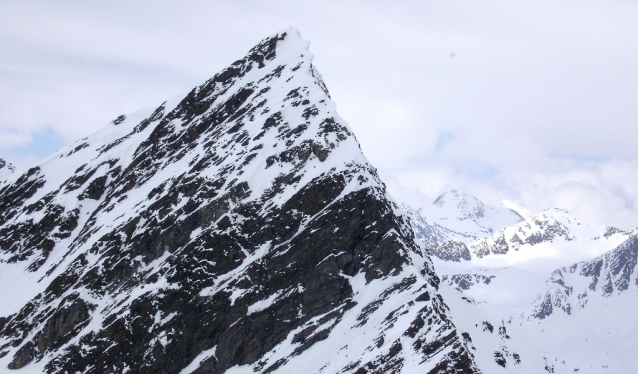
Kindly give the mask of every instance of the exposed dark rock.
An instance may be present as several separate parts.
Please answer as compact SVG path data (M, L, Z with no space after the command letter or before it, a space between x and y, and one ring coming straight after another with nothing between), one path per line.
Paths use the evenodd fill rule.
M494 354L495 361L496 363L504 368L506 367L506 360L503 356L503 354L499 351L495 351Z
M104 192L107 179L107 176L100 176L102 177L95 178L88 186L81 197L85 195L88 199L99 200Z
M7 368L11 370L14 370L22 368L32 362L36 355L34 345L32 342L27 342L18 350L13 359Z
M495 276L488 276L480 274L455 274L453 275L444 275L441 277L441 281L446 283L460 291L468 290L472 287L478 284L490 284L491 280L495 278Z
M490 331L488 332L493 333L494 328L492 324L490 322L486 321L484 321L483 324L484 328L483 331Z
M61 303L64 306L54 312L46 321L41 331L37 333L34 339L37 350L41 353L54 349L59 348L67 342L85 326L90 317L90 313L89 308L85 302L75 294L74 296L65 298Z
M106 128L114 134L106 145L90 137L60 161L74 166L60 169L64 182L56 186L36 167L0 191L0 250L11 262L23 262L42 275L40 292L16 314L0 318L0 352L6 352L12 370L40 360L48 373L69 372L102 373L132 371L143 373L178 373L191 364L196 372L222 373L237 365L247 365L257 372L275 372L304 357L309 349L332 344L335 328L344 324L344 316L352 309L360 318L350 329L368 328L372 322L378 330L404 329L396 334L407 341L387 341L371 334L368 342L376 357L368 362L356 362L335 372L399 373L410 355L442 365L440 373L479 373L465 342L459 337L437 290L439 280L395 204L391 202L375 170L360 156L358 142L327 102L326 90L300 46L287 61L277 59L280 45L305 44L288 31L264 40L241 59L192 91L174 109L165 102L138 124L122 116ZM374 293L375 302L362 306L353 301L362 288ZM393 297L408 294L410 301L397 309ZM338 154L353 155L353 159L334 160ZM270 87L291 87L280 94ZM407 327L398 321L410 317ZM343 352L361 348L352 345Z
M431 255L439 258L445 261L459 262L463 260L467 261L471 260L471 256L470 252L468 248L463 242L456 240L451 240L443 242L442 244L430 244L429 251Z
M119 116L111 122L114 125L118 125L122 123L126 120L126 116L125 115L121 115Z

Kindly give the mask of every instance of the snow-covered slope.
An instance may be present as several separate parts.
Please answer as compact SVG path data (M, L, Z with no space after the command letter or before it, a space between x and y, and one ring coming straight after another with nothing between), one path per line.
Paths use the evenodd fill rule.
M551 209L513 226L500 230L491 237L477 240L469 246L473 252L470 261L458 262L435 259L435 267L442 280L441 292L451 310L453 320L462 333L467 331L472 338L472 347L478 365L486 372L498 372L498 368L513 373L572 373L576 372L597 373L638 373L638 360L633 352L638 348L638 321L630 314L638 305L638 289L635 269L638 258L638 241L635 231L623 231L612 227L582 223L563 210ZM476 256L477 249L484 249L480 256Z
M516 212L508 208L485 204L475 197L465 193L453 189L440 195L431 206L424 208L423 212L426 218L430 220L436 225L449 231L453 238L468 243L474 239L491 235L495 231L514 224L524 219Z
M498 230L524 220L519 214L509 208L489 205L482 202L475 197L454 189L440 195L432 204L417 211L406 204L402 205L413 222L417 236L430 242L439 244L449 240L461 241L467 244L476 239L489 236Z
M364 157L350 128L337 114L307 45L294 28L265 39L245 56L178 101L164 103L152 111L119 117L93 136L81 140L23 174L9 177L0 192L0 367L26 372L261 373L479 373L465 338L459 334L437 289L439 280L398 207L389 198L375 170Z
M440 260L458 262L473 260L472 265L496 267L509 266L525 263L526 267L543 267L548 270L595 257L613 248L628 238L633 231L625 231L611 226L583 223L564 210L553 208L523 220L514 212L506 208L491 207L465 195L463 201L474 201L473 209L464 209L469 212L484 211L492 211L491 218L493 225L489 230L481 231L480 226L470 219L469 228L475 231L463 231L458 225L455 231L442 225L446 220L441 218L436 222L426 217L423 210L416 210L403 203L406 216L413 227L416 237L423 242L432 256ZM458 210L452 209L452 217L458 217ZM441 197L436 200L445 206L442 202L449 201ZM449 222L463 222L463 220L450 218ZM509 220L513 221L511 225L502 226ZM477 215L466 213L468 217ZM467 207L467 203L460 206Z
M403 202L402 207L405 215L410 221L411 226L412 226L416 237L424 242L433 244L445 242L448 238L447 230L444 229L427 220L427 219L423 214L423 209L415 209Z
M506 302L502 304L495 300L489 301L469 296L470 292L460 292L443 283L440 290L451 311L452 318L460 332L471 337L471 348L477 364L485 373L524 373L528 374L543 373L565 374L572 373L622 373L633 374L638 373L638 359L635 354L638 332L638 324L635 319L636 295L625 293L606 299L602 304L590 305L569 315L561 311L541 320L534 318L528 320L527 314L516 314L525 308L518 308ZM539 285L524 274L506 273L501 276L501 285L522 280L519 289L527 294L525 287ZM497 295L500 300L508 299L504 294L515 287L500 288L497 281L498 274L487 287L496 286L484 294Z
M557 309L570 315L576 308L585 308L590 301L595 304L604 304L607 298L627 292L633 293L635 298L638 293L638 274L636 267L638 260L638 236L633 235L616 248L592 260L580 262L567 267L563 267L554 271L547 283L549 289L536 300L531 317L545 319Z
M437 270L443 274L440 291L450 308L454 322L461 333L468 332L472 339L472 348L477 364L486 372L502 372L521 373L547 372L552 373L638 373L638 359L635 354L638 332L638 322L634 315L638 300L638 292L636 264L638 259L638 238L633 235L618 247L592 260L581 262L555 270L548 278L546 272L523 270L511 267L503 268L476 267L462 272L457 263L438 263Z
M477 259L474 263L484 266L509 266L514 265L529 268L552 270L575 262L593 258L614 248L629 237L633 231L625 231L609 226L585 223L580 221L564 210L553 208L543 212L514 225L500 230L489 237L476 240L468 246L473 257Z
M425 208L417 210L403 203L404 210L414 229L415 236L426 244L432 255L447 261L470 261L471 255L467 245L479 238L488 237L499 230L522 221L523 219L519 214L508 208L489 205L482 202L475 197L454 189L440 195L433 204Z

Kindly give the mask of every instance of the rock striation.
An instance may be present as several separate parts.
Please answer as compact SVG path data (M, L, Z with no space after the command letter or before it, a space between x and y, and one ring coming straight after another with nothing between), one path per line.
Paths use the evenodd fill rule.
M0 367L20 372L151 373L286 373L301 371L317 373L479 373L465 338L458 332L438 291L439 280L423 247L417 243L407 219L388 195L374 168L368 163L348 125L339 117L305 42L293 28L264 39L244 56L177 102L166 102L145 115L120 116L97 133L60 151L53 158L0 185L0 297L7 302L0 308Z

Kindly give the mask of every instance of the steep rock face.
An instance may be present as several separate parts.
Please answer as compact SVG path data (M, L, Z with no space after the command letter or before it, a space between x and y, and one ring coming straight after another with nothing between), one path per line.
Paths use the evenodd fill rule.
M548 290L537 298L531 314L532 318L544 319L558 309L570 315L574 309L586 307L592 297L608 297L625 292L631 289L634 293L638 288L638 279L636 269L638 261L638 236L633 235L616 248L592 260L578 263L558 269L552 273L551 277L547 282Z
M438 279L401 212L389 198L374 169L363 156L351 130L338 115L304 41L293 28L263 40L245 56L175 103L166 102L147 115L118 117L103 130L58 152L58 156L10 180L0 189L0 273L12 276L0 278L4 300L11 300L0 309L0 367L27 372L150 373L298 372L363 373L478 373L466 343L449 318L449 310L438 293Z

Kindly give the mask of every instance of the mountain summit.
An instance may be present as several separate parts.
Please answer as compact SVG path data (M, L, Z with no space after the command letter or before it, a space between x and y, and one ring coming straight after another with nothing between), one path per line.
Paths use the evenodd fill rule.
M479 373L466 339L450 320L449 311L438 292L439 280L426 253L362 152L348 125L339 117L305 42L293 28L264 39L240 59L194 90L179 102L166 102L145 115L120 116L97 133L62 150L46 162L7 179L0 193L0 367L24 372L143 373L306 373Z
M459 238L466 238L465 241L470 241L474 239L490 235L495 231L514 224L523 220L522 216L513 210L502 206L496 206L485 204L477 198L473 196L455 189L450 190L450 191L443 193L434 201L432 205L424 209L425 216L436 224L450 231L458 233Z
M402 204L404 209L417 238L423 242L431 255L445 261L469 261L472 255L467 245L479 239L489 237L499 230L523 221L522 217L515 211L505 207L485 204L475 197L454 189L443 193L430 205L424 208L417 210L406 204Z

